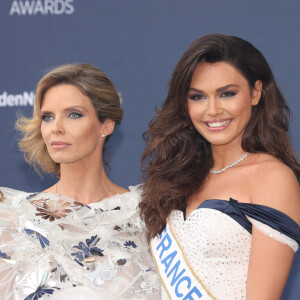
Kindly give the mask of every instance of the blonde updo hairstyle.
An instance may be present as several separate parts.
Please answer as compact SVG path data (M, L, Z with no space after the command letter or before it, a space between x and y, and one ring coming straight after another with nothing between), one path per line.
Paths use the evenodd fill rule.
M25 159L39 174L41 170L46 173L53 173L58 176L60 175L60 164L53 161L48 153L47 149L41 134L41 106L46 92L52 87L65 84L72 85L78 88L83 94L89 98L94 107L99 120L102 124L106 119L112 119L117 125L122 121L123 111L120 107L120 101L119 96L112 82L102 71L95 67L88 64L77 63L73 64L63 65L55 68L42 77L36 88L36 93L32 118L28 118L20 116L16 123L16 127L24 136L19 142L19 148L24 154Z

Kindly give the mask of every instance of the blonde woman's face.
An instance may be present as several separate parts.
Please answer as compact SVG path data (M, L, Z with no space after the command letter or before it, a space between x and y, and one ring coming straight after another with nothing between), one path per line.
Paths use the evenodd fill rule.
M72 85L59 85L51 88L46 92L41 107L41 133L50 156L55 163L66 164L81 161L93 161L97 156L97 160L101 157L104 141L103 135L111 134L107 130L107 126L99 121L94 108L88 97L81 93L79 89Z

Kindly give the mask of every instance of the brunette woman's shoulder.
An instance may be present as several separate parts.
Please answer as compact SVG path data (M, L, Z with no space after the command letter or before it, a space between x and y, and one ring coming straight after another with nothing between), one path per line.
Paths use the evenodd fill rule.
M258 154L256 158L256 168L254 184L252 190L252 203L269 206L283 212L300 224L300 187L296 176L291 168L273 156L266 154Z

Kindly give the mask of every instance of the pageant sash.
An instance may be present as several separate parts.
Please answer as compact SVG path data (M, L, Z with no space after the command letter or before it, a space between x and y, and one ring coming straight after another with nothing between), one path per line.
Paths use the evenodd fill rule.
M166 292L170 299L193 300L199 299L202 300L215 299L200 280L191 267L186 259L179 243L172 231L169 219L163 232L151 240L151 251L157 266L157 268Z

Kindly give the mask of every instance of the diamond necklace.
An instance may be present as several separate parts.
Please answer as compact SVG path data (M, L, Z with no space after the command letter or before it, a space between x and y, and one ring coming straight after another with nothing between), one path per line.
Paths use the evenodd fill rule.
M217 171L210 169L209 171L210 173L215 174L219 174L227 170L232 167L233 167L245 159L249 154L249 152L246 152L241 158L237 160L233 163L227 166L220 170L215 170Z

